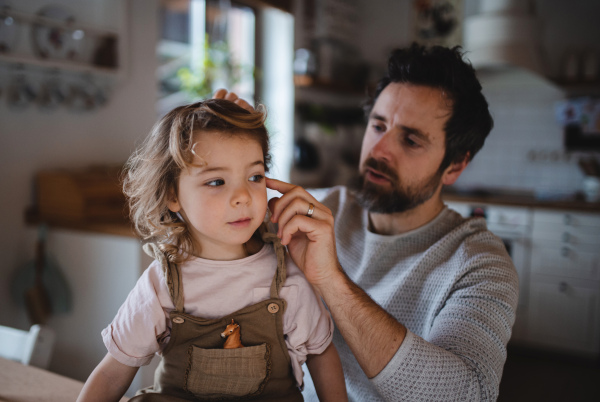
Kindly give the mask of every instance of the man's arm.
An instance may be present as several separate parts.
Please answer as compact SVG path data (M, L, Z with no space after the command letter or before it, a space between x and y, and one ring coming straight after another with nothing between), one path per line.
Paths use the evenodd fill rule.
M301 187L267 178L267 186L282 193L282 197L268 202L272 212L272 221L279 224L279 235L282 240L282 244L287 245L293 260L303 271L308 280L318 290L328 306L336 324L366 375L370 378L374 377L387 365L402 343L406 334L406 328L376 303L359 287L346 276L339 264L336 251L333 218L330 210L317 201ZM305 216L310 204L314 204L314 211L311 217Z
M338 274L332 276L326 286L316 286L329 308L335 323L367 377L372 378L379 374L395 354L405 338L407 331L405 327L376 303L358 286L348 278L340 269Z

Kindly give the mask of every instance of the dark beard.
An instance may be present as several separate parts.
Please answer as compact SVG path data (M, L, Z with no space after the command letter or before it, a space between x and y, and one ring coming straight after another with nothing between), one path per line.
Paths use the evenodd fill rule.
M364 162L364 167L370 167L383 173L391 180L391 190L388 190L367 180L364 174L360 174L358 179L352 187L356 192L357 200L361 206L370 212L388 214L408 211L422 204L431 198L435 193L438 187L444 170L440 169L427 180L424 184L417 187L403 187L398 176L385 162L369 158Z

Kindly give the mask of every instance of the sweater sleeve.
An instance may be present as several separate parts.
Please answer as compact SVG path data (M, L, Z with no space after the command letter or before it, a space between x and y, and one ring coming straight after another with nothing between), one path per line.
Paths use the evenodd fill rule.
M430 330L421 338L410 331L396 353L387 365L371 382L385 400L412 400L435 401L462 400L495 401L498 396L499 385L506 356L506 348L514 321L518 295L518 280L516 272L505 251L500 249L502 242L480 242L478 252L463 257L465 266L432 322Z

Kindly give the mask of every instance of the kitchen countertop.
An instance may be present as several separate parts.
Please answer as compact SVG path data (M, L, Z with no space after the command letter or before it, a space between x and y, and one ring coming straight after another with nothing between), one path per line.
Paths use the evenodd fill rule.
M442 197L445 201L464 202L474 204L490 204L521 207L530 207L569 211L580 212L600 213L600 203L587 202L576 197L570 199L550 200L540 199L531 194L501 191L478 190L472 191L458 191L450 188L444 190ZM130 237L136 237L131 223L124 217L122 221L102 222L93 222L71 221L63 219L46 219L43 222L54 228L77 230L88 232ZM26 222L30 225L37 225L43 220L36 216L34 211L28 210L26 214Z
M442 196L445 201L463 202L477 204L477 203L501 205L521 207L530 207L559 210L578 212L596 212L600 213L600 202L588 202L576 196L570 198L552 199L540 199L532 194L512 192L480 190L468 191L458 191L451 189L445 189Z
M41 217L35 207L31 207L26 209L24 216L26 224L30 226L35 226L41 224L45 224L52 228L67 229L94 233L105 234L129 237L137 237L134 230L131 222L125 217L117 219L115 218L108 220L78 220L61 217Z

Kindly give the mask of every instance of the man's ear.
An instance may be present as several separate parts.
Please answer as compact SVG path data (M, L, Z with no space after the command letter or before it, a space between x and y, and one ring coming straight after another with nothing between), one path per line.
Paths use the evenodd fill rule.
M442 179L442 183L447 186L454 184L466 167L468 166L470 158L470 153L467 153L461 162L457 162L451 163L448 167L444 172Z

